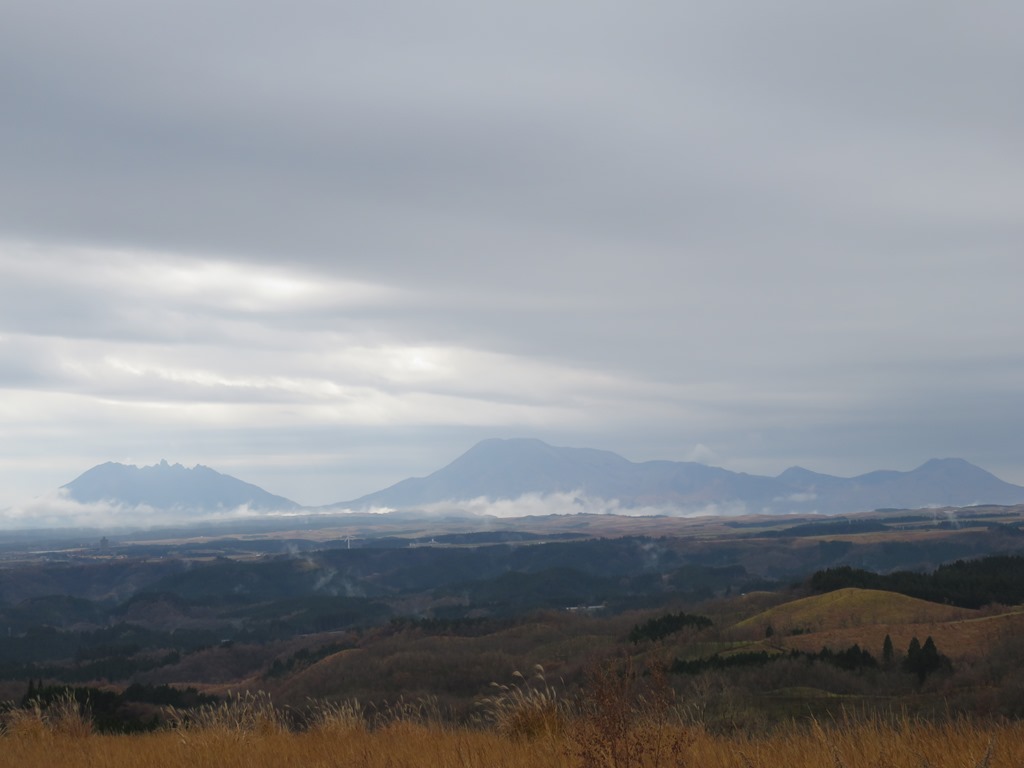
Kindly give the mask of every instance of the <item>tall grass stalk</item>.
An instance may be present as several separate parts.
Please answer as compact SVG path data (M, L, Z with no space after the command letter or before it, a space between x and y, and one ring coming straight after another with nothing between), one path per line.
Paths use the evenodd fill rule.
M535 665L533 676L528 679L519 671L513 672L513 682L509 684L491 683L493 693L477 702L484 722L494 727L500 734L516 738L535 738L541 736L554 736L562 733L570 714L569 705L560 698L556 687L548 682L543 666Z
M264 692L247 692L229 695L223 703L211 704L190 710L183 710L172 707L166 708L167 720L170 727L182 731L215 731L235 733L250 733L267 734L285 731L288 727L283 713L275 707L269 695Z
M794 722L771 731L715 733L694 725L683 726L671 717L650 716L651 700L603 693L609 706L628 708L601 721L597 700L589 711L570 711L557 694L560 728L526 732L502 724L503 713L551 700L541 681L520 679L493 696L496 716L488 729L400 719L421 710L396 708L399 719L370 728L357 704L324 705L297 730L267 697L247 694L202 710L161 731L135 735L106 735L78 725L85 715L78 705L43 709L37 705L6 712L0 742L0 767L36 768L101 766L105 768L209 766L220 768L281 768L350 766L361 768L411 768L430 765L470 768L582 768L686 766L705 768L925 768L1018 768L1024 764L1024 722L955 720L931 722L908 718ZM613 719L621 715L627 722L618 731ZM582 739L593 739L594 748L586 751ZM613 723L611 730L600 731L601 724ZM608 678L622 681L621 670Z

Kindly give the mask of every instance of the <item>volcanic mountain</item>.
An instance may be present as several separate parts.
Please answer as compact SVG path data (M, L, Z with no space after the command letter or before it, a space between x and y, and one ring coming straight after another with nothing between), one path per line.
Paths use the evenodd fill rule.
M542 497L563 493L584 502L604 500L606 509L671 514L772 514L803 513L840 514L884 508L960 507L978 504L1024 504L1024 487L1010 484L961 459L933 459L908 472L881 470L849 478L826 475L795 466L774 477L739 473L698 463L661 460L634 463L612 452L587 448L556 447L535 439L493 439L480 442L453 462L425 477L411 478L352 501L331 505L326 509L366 510L376 508L415 510L439 504L453 506L472 500L513 500L529 495ZM89 470L63 488L71 499L83 503L105 501L129 507L144 506L156 510L204 513L221 512L243 508L254 513L302 509L297 503L199 464L191 469L164 461L154 466L139 467L109 462Z
M63 487L72 499L81 503L88 503L104 501L129 506L145 506L160 510L175 510L203 513L232 510L243 507L255 512L296 510L300 506L288 499L268 493L259 487L220 473L206 466L198 465L190 469L178 464L172 464L162 461L157 465L141 467L110 462L94 467Z
M359 510L375 507L410 508L482 498L492 500L515 499L527 494L547 495L561 493L617 501L622 508L658 508L668 513L737 512L778 514L815 512L835 514L886 508L910 508L1024 503L1024 487L1012 485L961 459L933 459L908 472L884 470L848 478L825 475L795 466L774 477L745 474L696 463L659 460L635 463L609 451L551 446L537 439L490 439L479 443L450 464L425 477L407 479L385 489L336 506Z

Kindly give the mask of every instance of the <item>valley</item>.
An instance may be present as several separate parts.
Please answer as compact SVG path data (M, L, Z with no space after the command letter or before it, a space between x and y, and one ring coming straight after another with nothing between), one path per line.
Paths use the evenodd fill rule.
M354 701L378 708L398 700L429 700L453 722L470 718L491 684L539 664L574 696L595 667L610 661L643 669L664 665L673 690L709 723L723 728L743 710L745 720L770 724L800 711L832 714L849 707L873 711L1024 712L1012 682L1023 677L1008 644L1024 627L1023 507L986 507L940 510L894 510L839 517L806 516L721 518L626 517L586 515L491 519L417 516L409 513L301 517L95 536L91 532L5 539L0 574L0 699L21 700L28 685L122 691L133 685L190 689L219 698L240 690L268 694L279 706L298 707L311 700ZM915 680L902 662L911 644L930 638L948 664L928 679ZM639 626L683 612L708 622L633 643ZM820 654L845 654L855 647L867 656L853 664ZM156 705L143 710L159 719Z

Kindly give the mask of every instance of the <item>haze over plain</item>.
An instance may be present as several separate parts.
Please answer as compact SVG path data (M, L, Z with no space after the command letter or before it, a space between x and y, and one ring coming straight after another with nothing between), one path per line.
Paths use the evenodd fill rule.
M1024 104L1017 97L1024 9L1014 3L874 2L828 6L816 3L518 3L499 8L446 0L434 3L97 3L60 9L18 0L4 5L0 31L0 400L0 507L40 495L100 461L203 463L307 505L353 498L442 466L482 438L519 436L616 451L631 460L692 460L772 476L793 465L847 477L883 467L908 471L932 456L960 456L1011 482L1024 483L1021 246L1024 242Z

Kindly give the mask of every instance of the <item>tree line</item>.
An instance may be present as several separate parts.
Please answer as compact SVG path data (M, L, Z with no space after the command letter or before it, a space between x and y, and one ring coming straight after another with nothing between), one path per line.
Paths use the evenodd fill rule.
M997 555L974 560L960 560L940 566L930 573L900 571L884 574L843 566L818 571L811 576L808 583L811 590L817 593L824 593L850 587L890 591L925 600L968 608L977 608L994 603L1012 605L1024 602L1024 556Z
M824 663L849 672L856 672L861 670L897 667L891 638L887 635L883 647L883 657L881 663L868 651L855 644L842 651L834 651L826 647L817 653L794 650L788 652L774 653L766 651L743 652L726 655L716 654L710 657L685 660L677 658L670 667L670 673L694 675L707 671L720 671L730 669L762 666L785 659ZM940 671L953 671L950 659L939 652L930 635L923 644L914 636L910 642L906 653L899 662L898 668L905 672L915 674L921 683L932 673Z

